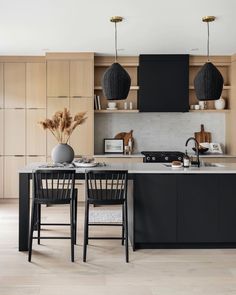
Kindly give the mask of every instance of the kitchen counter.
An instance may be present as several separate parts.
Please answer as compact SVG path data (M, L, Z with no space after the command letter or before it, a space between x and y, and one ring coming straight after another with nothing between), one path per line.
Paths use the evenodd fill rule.
M144 156L143 154L139 153L135 153L130 155L118 154L96 154L95 153L94 158L143 158ZM236 155L222 154L203 154L205 155L200 155L200 158L236 158ZM191 153L189 155L194 157L197 154Z
M166 167L164 163L120 163L114 164L106 164L106 166L100 167L94 167L90 169L103 170L103 169L110 170L128 170L128 174L230 174L236 174L236 163L220 163L218 167L209 167L201 166L200 168L196 167L184 168L176 168ZM47 163L32 163L19 170L19 173L31 173L33 170L38 169L39 165L45 164ZM82 168L76 168L76 173L85 173L86 169ZM59 169L67 169L67 167Z

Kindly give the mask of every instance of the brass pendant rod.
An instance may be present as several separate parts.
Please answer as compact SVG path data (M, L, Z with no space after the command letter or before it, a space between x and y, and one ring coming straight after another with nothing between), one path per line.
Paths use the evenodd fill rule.
M210 47L209 42L210 44L209 39L210 39L209 26L209 22L207 22L207 36L208 34L207 43L207 57L208 63L210 61L209 54Z
M117 62L117 24L115 21L114 25L115 23L115 62Z

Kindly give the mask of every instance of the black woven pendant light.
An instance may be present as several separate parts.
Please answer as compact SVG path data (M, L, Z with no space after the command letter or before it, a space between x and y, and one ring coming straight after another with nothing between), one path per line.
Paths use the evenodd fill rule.
M129 93L131 83L131 79L129 75L125 69L117 62L117 28L116 26L117 22L121 22L124 18L117 16L110 18L110 22L114 22L115 26L115 62L105 71L103 76L102 79L102 84L103 92L105 96L108 100L122 100L126 99Z
M222 76L218 69L209 61L209 22L211 22L215 20L215 16L206 16L208 17L203 17L202 21L207 23L208 38L207 41L207 51L208 61L204 65L199 71L196 76L194 80L194 86L196 93L197 99L201 101L201 100L205 101L210 100L218 100L220 97L222 93L224 81Z

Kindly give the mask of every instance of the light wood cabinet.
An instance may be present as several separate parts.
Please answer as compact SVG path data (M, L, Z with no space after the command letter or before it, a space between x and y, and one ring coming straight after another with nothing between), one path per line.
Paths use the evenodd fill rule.
M46 115L46 110L38 109L31 109L26 111L26 151L27 155L46 155L46 132L39 124L39 122L45 119Z
M21 109L6 109L5 111L4 134L4 147L5 155L25 155L25 110Z
M26 67L25 63L5 63L4 67L4 71L5 93L5 108L24 108L25 106L26 88Z
M48 98L47 117L50 118L51 118L53 114L57 111L63 111L64 108L68 108L69 110L69 98ZM54 136L52 135L50 131L47 131L47 155L50 156L51 152L51 151L56 144L58 143Z
M6 156L4 160L4 198L18 198L19 194L19 169L25 166L25 158L24 156L20 157L10 156Z
M4 112L1 108L0 110L0 156L4 154L3 144L4 140L3 140L4 138L3 133L4 135L3 131L4 132L3 118Z
M0 156L0 199L4 198L3 185L3 170L4 172L3 167L3 158L4 160L3 156Z
M71 114L74 116L76 113L81 112L86 112L86 117L87 117L86 121L75 129L70 139L70 144L74 150L76 156L77 155L93 155L94 140L93 127L94 125L93 98L70 98L70 106Z
M70 96L73 97L77 96L78 97L93 97L94 71L93 60L79 60L75 61L71 61L70 64Z
M4 73L4 68L3 63L0 63L0 109L4 107L4 85L3 85L4 83L3 80L4 82L3 78L4 76L3 71Z
M68 97L69 95L69 61L47 61L47 96L50 97Z
M29 108L46 108L46 63L27 63L26 66L26 107Z

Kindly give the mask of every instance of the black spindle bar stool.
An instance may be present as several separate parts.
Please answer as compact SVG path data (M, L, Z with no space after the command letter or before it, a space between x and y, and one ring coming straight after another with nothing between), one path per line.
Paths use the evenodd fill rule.
M32 174L33 184L33 194L31 216L31 221L29 237L29 246L28 261L31 262L32 250L32 245L33 239L37 239L39 245L41 239L71 239L71 261L74 262L74 245L76 241L77 208L77 191L75 188L75 170L63 170L65 169L58 170L52 169L54 170L37 170ZM70 205L70 223L41 223L41 204L51 205L62 204L66 204ZM70 237L41 237L41 225L60 226L70 226ZM33 237L33 232L36 227L38 233L37 237Z
M127 191L128 175L128 171L124 170L115 171L111 170L90 170L85 172L86 188L85 218L84 229L83 261L86 262L88 239L122 239L122 246L125 240L125 248L126 262L129 262L128 243L128 222L127 199ZM119 224L115 223L89 223L89 204L98 205L122 205L122 223ZM122 233L121 237L89 237L89 226L118 226L122 226Z

